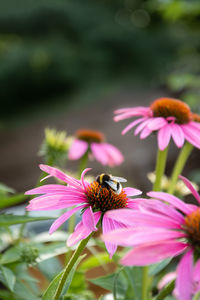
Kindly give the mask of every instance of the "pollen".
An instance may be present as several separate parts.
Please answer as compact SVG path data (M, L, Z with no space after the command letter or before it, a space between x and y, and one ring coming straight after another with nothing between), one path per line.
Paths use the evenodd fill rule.
M200 115L198 114L192 113L192 121L199 122L200 124Z
M188 241L190 242L192 246L196 247L200 247L200 208L198 208L198 209L191 213L185 217L185 222L183 226L184 230L186 233L188 237Z
M101 132L88 129L81 129L76 132L76 137L81 140L83 140L89 143L93 142L100 143L104 141L105 139L103 133L101 133Z
M115 209L124 208L127 206L127 201L128 199L126 194L124 190L122 189L121 193L119 195L110 189L104 188L102 188L100 184L96 181L95 181L89 186L88 186L86 191L89 204L92 206L93 210L100 210L101 212L105 212L109 210Z
M176 99L168 98L158 98L160 99L156 99L151 105L150 108L152 109L154 118L155 117L165 117L163 118L171 117L175 117L175 123L181 124L185 124L192 120L192 114L188 105L181 101Z

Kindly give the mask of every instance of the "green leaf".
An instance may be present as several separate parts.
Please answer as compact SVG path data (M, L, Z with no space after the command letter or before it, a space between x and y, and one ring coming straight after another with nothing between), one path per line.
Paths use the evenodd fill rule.
M140 267L124 267L123 272L127 276L127 280L129 289L128 289L130 292L130 286L132 287L132 291L134 294L134 299L140 300L141 299L142 281L142 268Z
M116 274L114 273L108 275L101 277L100 277L93 279L89 279L89 281L96 285L113 292L115 282L116 278ZM121 295L125 295L125 294L127 287L127 283L126 279L122 273L120 273L117 279L117 294Z
M0 194L15 193L15 190L2 183L0 183Z
M0 268L1 273L0 274L0 281L4 283L8 288L9 290L13 291L16 280L16 278L14 274L9 268L2 266Z
M33 217L24 215L20 215L6 214L0 214L0 226L7 226L11 225L20 224L31 222L40 221L44 220L55 219L52 217Z
M154 264L149 267L149 274L150 276L154 276L160 272L162 270L171 262L172 258L168 258L158 263Z
M9 249L1 256L0 263L2 264L6 264L15 262L20 261L20 254L18 249L14 247L13 247Z
M17 195L9 196L4 196L0 197L0 209L6 208L11 206L14 205L18 204L26 200L24 199L27 199L27 196L23 194L15 194Z
M25 284L17 279L15 286L14 291L15 296L18 296L15 298L22 300L38 300L40 299L37 295L33 294L32 290ZM50 297L49 299L51 299Z
M53 279L44 294L42 298L42 300L45 300L54 299L54 297L56 293L58 286L64 271L62 271ZM70 285L75 271L78 265L85 255L83 255L78 258L78 259L71 270L65 283L65 284L62 295L66 294L68 290Z
M104 264L110 263L111 261L108 254L106 253L100 253L95 256L91 256L87 259L83 261L79 267L80 272L81 271L85 271L91 269L95 267L102 266Z

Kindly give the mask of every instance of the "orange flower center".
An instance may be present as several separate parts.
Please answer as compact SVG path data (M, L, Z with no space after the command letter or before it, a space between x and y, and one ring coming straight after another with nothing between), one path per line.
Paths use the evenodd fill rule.
M200 247L200 208L198 208L198 209L191 213L185 217L185 222L183 226L184 229L188 236L188 241L195 247Z
M109 210L123 208L127 206L127 201L128 199L126 194L123 189L119 195L116 194L112 189L102 188L100 184L96 181L95 181L89 186L88 186L86 191L88 200L90 205L92 206L93 210L99 210L103 212L105 212Z
M88 129L81 129L76 132L76 137L81 140L83 140L89 143L93 142L100 143L104 141L105 139L103 133L101 133L101 132Z
M196 122L199 122L200 124L200 115L193 113L192 114L192 120Z
M170 98L159 98L152 103L150 107L152 109L154 118L155 117L165 117L163 118L173 117L175 118L175 122L179 124L185 124L192 120L192 115L189 106L183 102L179 100Z

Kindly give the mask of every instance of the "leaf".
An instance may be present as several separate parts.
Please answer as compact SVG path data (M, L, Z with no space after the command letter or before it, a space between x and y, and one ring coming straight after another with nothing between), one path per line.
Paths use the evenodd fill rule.
M9 268L2 266L0 268L1 273L0 274L0 279L8 288L9 289L12 291L13 291L15 285L16 279L15 275L14 274ZM2 279L4 280L1 280Z
M140 300L141 299L142 281L142 268L140 267L136 267L136 266L134 267L124 267L123 272L127 276L128 286L129 287L128 291L130 291L130 285L132 288L132 293L134 293L134 299Z
M64 270L61 272L55 277L46 290L42 298L42 300L45 300L54 299L55 295L57 291L58 286L64 271ZM70 285L75 271L78 265L85 255L83 255L79 257L76 262L73 266L68 276L63 289L62 295L67 293L68 290Z
M23 194L15 194L17 195L9 196L5 196L5 195L0 197L0 209L6 208L16 204L18 204L26 200L24 199L27 199L27 196Z
M87 259L83 261L79 267L80 272L81 271L85 271L91 269L95 267L102 266L103 264L110 263L111 261L108 254L106 253L100 253L95 256L91 256Z
M15 193L15 190L2 183L0 183L0 194Z
M20 261L20 254L18 249L14 247L13 247L11 248L10 248L1 256L0 263L3 264L14 263L12 262Z
M168 258L158 263L154 264L149 267L149 275L151 276L155 276L157 274L163 269L171 262L172 258Z
M89 281L96 285L113 292L116 276L116 275L117 274L113 273L111 274L93 279L89 279ZM122 273L120 273L118 277L117 284L117 294L121 295L125 295L125 294L127 287L127 283L126 279Z
M0 226L7 226L11 225L20 224L31 222L40 221L44 220L55 219L52 217L33 217L24 215L20 215L6 214L0 214Z
M36 295L34 294L33 293L29 287L22 282L17 279L15 286L14 291L15 296L18 296L15 298L22 300L37 300L41 299Z

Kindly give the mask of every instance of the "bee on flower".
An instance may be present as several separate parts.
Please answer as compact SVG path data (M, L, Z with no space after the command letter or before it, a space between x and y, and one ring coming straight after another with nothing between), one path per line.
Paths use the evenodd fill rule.
M122 221L119 222L107 216L108 211L127 208L132 209L137 209L137 202L129 197L139 195L143 192L137 189L129 187L122 188L121 182L127 181L123 178L116 177L106 174L101 174L97 179L90 183L84 179L85 174L91 169L88 168L83 171L80 180L66 174L56 168L45 165L40 165L41 170L49 174L47 177L53 176L67 184L68 185L56 184L49 184L30 190L25 193L28 195L41 195L29 201L27 208L28 211L53 210L68 208L70 209L53 222L48 233L52 234L55 231L76 212L81 211L82 219L76 226L73 233L68 237L67 245L71 246L84 239L90 235L93 231L97 231L99 222L102 226L103 233L107 233L111 230L127 227ZM114 253L115 253L117 246L107 241L105 244L111 258Z

